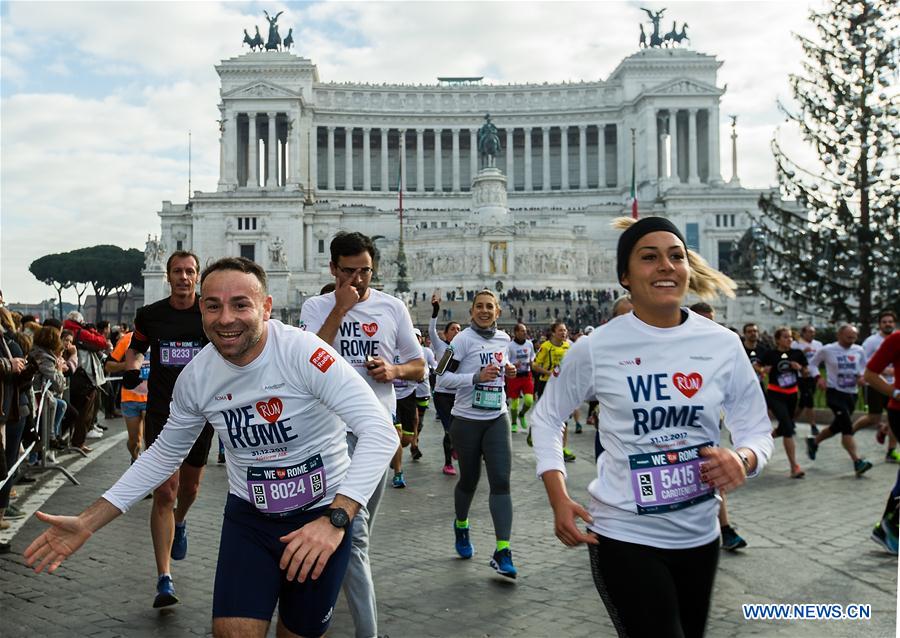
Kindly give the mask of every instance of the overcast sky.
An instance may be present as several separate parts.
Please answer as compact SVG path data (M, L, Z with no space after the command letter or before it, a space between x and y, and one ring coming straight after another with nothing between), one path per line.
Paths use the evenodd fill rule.
M648 18L639 7L668 8L662 24L687 22L692 48L723 60L717 84L728 87L721 104L723 178L731 176L727 114L739 114L739 176L746 187L766 187L776 183L769 143L782 118L775 100L789 98L787 74L799 70L800 46L790 33L808 31L808 10L820 4L806 0L791 2L365 2L284 3L273 2L97 2L3 2L0 6L0 134L0 252L0 284L7 302L36 302L56 295L28 272L28 264L42 255L103 243L142 249L147 235L160 233L157 214L162 200L186 202L188 130L192 130L193 190L214 191L218 177L218 78L213 67L219 60L242 54L242 29L267 31L263 10L285 12L278 20L281 33L294 28L295 52L313 60L323 81L434 83L437 75L485 76L486 81L501 83L606 79L621 59L637 50L638 23ZM800 155L809 153L788 132L786 145Z

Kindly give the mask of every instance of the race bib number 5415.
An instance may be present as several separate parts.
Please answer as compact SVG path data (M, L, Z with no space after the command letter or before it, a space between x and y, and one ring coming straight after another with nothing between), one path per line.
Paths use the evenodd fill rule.
M638 514L661 513L673 511L688 507L714 497L714 489L700 480L700 466L704 459L698 452L702 448L712 445L712 441L699 445L673 450L667 450L629 456L632 485Z

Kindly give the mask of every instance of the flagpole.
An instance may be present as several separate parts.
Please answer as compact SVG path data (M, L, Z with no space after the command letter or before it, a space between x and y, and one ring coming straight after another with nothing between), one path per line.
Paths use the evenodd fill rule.
M632 219L638 219L638 206L636 188L636 149L635 128L631 128L632 161L631 197L632 215Z
M409 292L409 281L407 275L407 262L404 247L403 205L403 158L401 157L398 174L399 220L399 230L400 230L398 247L397 264L398 268L397 293Z

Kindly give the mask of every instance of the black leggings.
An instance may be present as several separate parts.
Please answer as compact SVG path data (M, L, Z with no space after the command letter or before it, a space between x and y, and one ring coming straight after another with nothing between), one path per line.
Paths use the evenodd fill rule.
M442 424L445 433L443 439L444 461L445 466L451 464L452 446L450 434L450 428L452 421L452 417L451 412L455 402L455 394L438 392L434 392L434 401L435 411Z
M793 415L796 410L798 393L788 394L770 390L767 393L767 400L768 406L774 415L778 423L776 430L777 434L786 438L794 437L796 427Z
M669 638L694 638L703 636L707 618L719 553L719 538L703 546L686 549L663 549L616 540L593 533L600 544L589 545L590 561L594 582L620 638L664 637Z

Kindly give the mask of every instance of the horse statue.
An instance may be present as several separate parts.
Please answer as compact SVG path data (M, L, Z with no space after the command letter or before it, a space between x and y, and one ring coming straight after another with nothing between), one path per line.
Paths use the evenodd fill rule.
M673 25L671 30L663 36L663 42L664 46L673 46L676 38L678 34L676 26L676 21L673 20Z
M687 36L686 29L689 25L684 22L681 32L672 37L675 44L680 44L684 40L690 41L690 38Z
M252 52L262 48L263 42L257 26L255 35L252 39L245 28L244 33L243 43L247 44L250 48Z
M282 44L285 51L289 51L292 47L294 43L294 40L292 36L292 28L290 28L288 34L284 39Z
M486 114L485 119L485 123L478 132L478 150L484 167L491 167L495 166L495 157L499 154L501 150L499 134L497 129L490 119L490 114Z
M639 24L640 31L639 44L639 48L646 48L647 44L646 35L644 30L643 23Z
M645 8L640 8L648 14L652 23L654 28L650 38L650 47L660 47L664 41L660 36L660 31L659 27L661 19L666 9L666 7L654 13Z
M278 12L274 17L270 17L268 13L264 10L265 17L269 23L268 37L265 46L265 51L274 50L279 50L282 42L277 29L277 18L284 12L282 11Z

